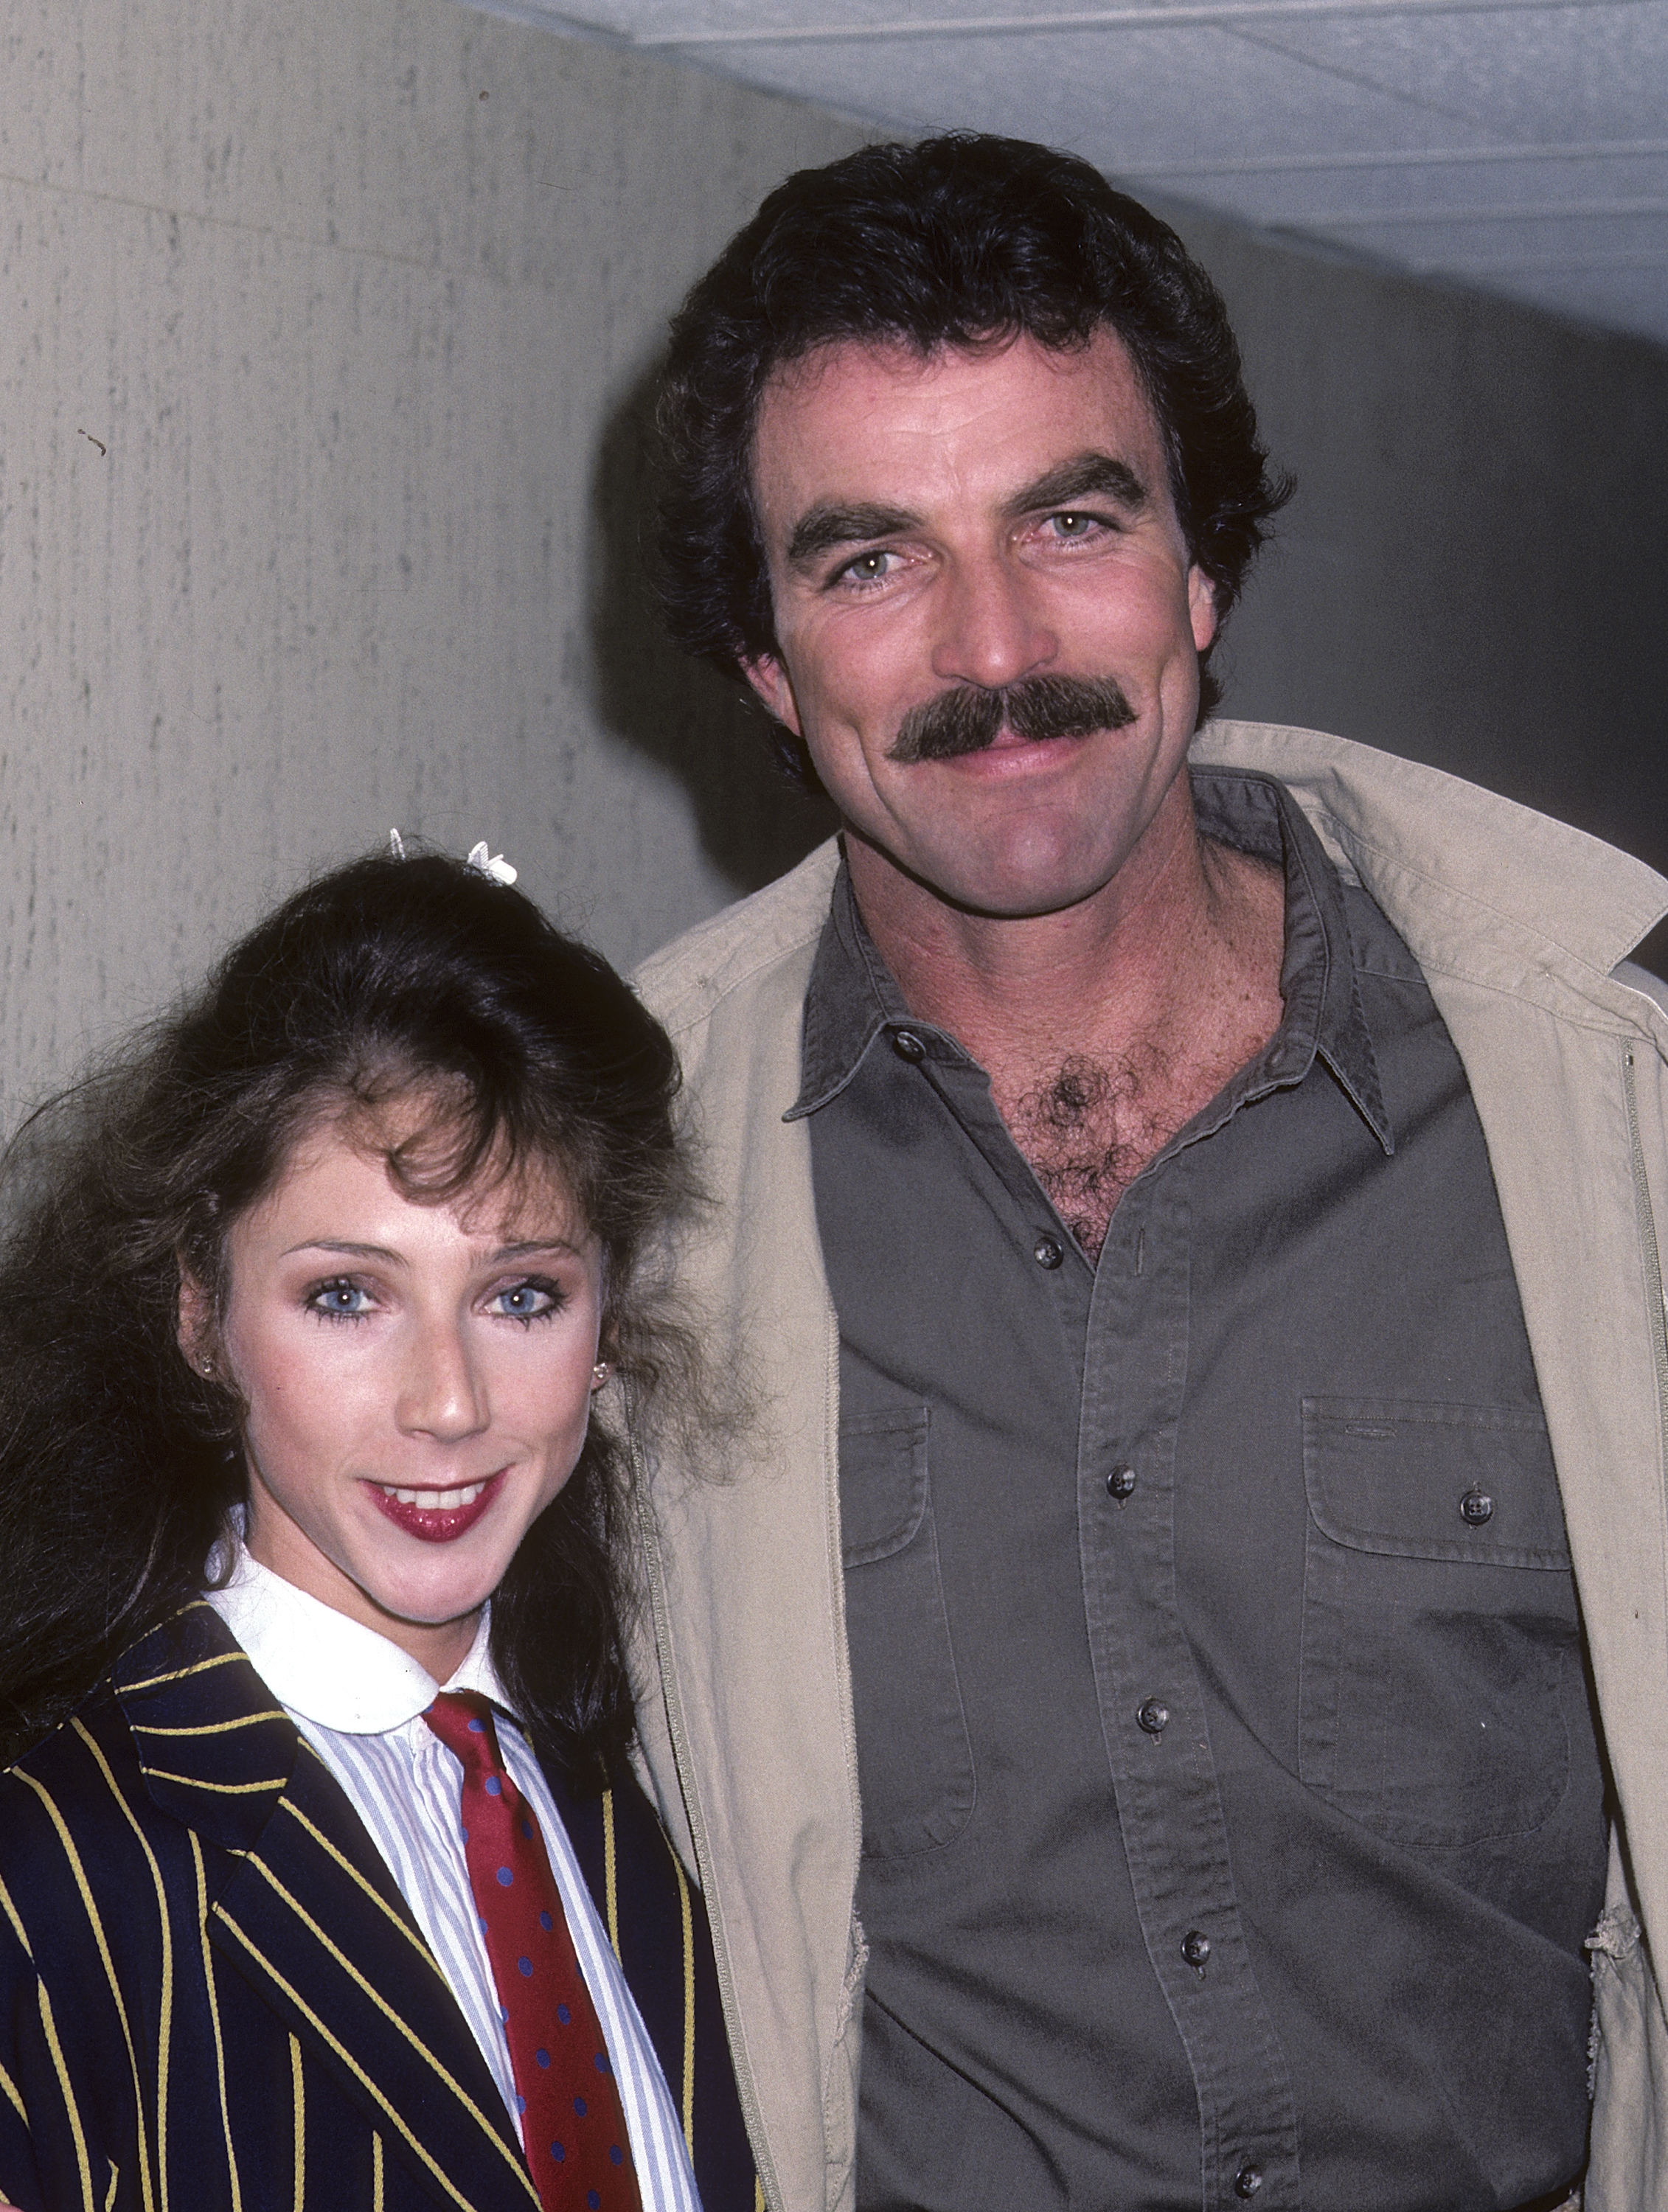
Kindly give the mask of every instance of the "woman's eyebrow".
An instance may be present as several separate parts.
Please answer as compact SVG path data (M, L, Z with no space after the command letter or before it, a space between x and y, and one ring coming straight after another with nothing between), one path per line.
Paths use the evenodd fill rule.
M380 1260L397 1264L403 1264L403 1256L393 1249L370 1243L320 1237L301 1239L296 1245L287 1248L283 1256L287 1257L307 1251L316 1251L359 1258Z

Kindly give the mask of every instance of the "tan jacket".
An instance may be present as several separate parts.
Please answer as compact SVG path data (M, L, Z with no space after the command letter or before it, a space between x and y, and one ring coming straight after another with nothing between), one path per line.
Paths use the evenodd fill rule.
M1668 907L1668 881L1595 840L1428 769L1306 730L1216 722L1196 740L1196 759L1274 773L1290 788L1343 872L1365 884L1416 954L1466 1068L1490 1152L1554 1449L1622 1820L1608 1910L1594 1950L1598 2030L1589 2212L1668 2207L1668 2020L1634 1915L1668 1959L1668 1508L1664 1497L1668 1345L1656 1222L1668 1219L1668 1018L1643 972L1617 966ZM837 861L831 844L774 885L685 936L647 963L638 981L682 1054L713 1206L685 1254L689 1282L715 1319L717 1357L744 1360L762 1388L766 1413L721 1483L656 1465L646 1516L654 1650L644 1647L644 1721L645 1755L662 1807L691 1845L709 1908L748 2122L772 2212L840 2212L851 2205L863 1945L853 1913L861 1820L843 1603L837 1474L837 1337L815 1228L807 1125L781 1119L798 1092L801 1006Z

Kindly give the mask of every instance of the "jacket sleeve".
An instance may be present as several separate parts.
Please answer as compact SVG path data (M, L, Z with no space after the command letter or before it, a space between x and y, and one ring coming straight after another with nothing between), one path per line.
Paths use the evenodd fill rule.
M90 2198L90 2172L82 2188L81 2168L86 2166L85 2148L78 2163L72 2155L73 2194L46 2194L36 2147L37 2129L44 2139L74 2134L67 2084L53 2061L50 2004L27 1946L9 1917L0 1923L0 2201L20 2212L77 2212Z
M120 2136L128 2069L88 2064L87 2053L123 2050L121 2023L110 2008L108 1976L93 1947L61 1850L44 1843L46 1826L33 1796L9 1773L0 1778L0 2204L24 2212L103 2212L137 2180L137 2159L113 2146L113 2130Z

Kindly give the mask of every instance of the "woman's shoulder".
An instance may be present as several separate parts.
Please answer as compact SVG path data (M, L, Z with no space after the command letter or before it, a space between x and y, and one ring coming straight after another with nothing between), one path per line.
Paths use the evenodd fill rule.
M256 1809L249 1801L264 1794L236 1786L253 1778L281 1790L295 1759L295 1731L213 1608L198 1601L185 1607L130 1644L76 1710L0 1774L0 1877L9 1889L15 1874L38 1875L44 1860L83 1874L86 1862L140 1855L141 1865L172 1848L186 1850L185 1831L209 1825L240 1798L239 1813Z

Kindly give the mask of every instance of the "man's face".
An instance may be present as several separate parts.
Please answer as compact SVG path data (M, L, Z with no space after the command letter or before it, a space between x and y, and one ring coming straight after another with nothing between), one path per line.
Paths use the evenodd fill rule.
M1027 337L921 359L906 347L843 342L781 373L766 388L757 427L753 474L780 650L747 672L768 708L807 743L817 771L866 857L958 905L1001 916L1055 913L1094 895L1117 876L1178 785L1198 709L1198 656L1215 631L1212 591L1189 556L1171 500L1160 428L1121 341L1104 331L1082 350L1054 353Z

